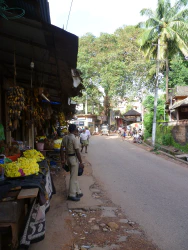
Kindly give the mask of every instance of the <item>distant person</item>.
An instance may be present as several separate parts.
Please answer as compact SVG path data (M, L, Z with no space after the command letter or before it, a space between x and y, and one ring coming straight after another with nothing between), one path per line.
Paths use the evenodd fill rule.
M87 153L88 141L88 136L85 129L84 131L83 129L83 131L80 135L81 149L81 153L85 147L85 153Z
M89 141L91 134L87 126L85 129L85 131L88 137L88 144L89 146Z
M70 178L69 187L68 200L77 201L79 201L83 194L79 186L79 183L77 179L78 175L78 171L79 165L79 163L81 167L84 167L79 150L79 140L78 140L75 135L79 132L78 131L75 124L70 124L68 130L69 130L69 134L64 137L62 142L60 155L61 153L61 160L62 164L63 164L67 163L70 169Z
M133 127L133 137L136 133L137 135L137 131L135 127Z
M96 125L96 130L95 130L97 134L98 132L98 127Z
M127 135L130 136L131 134L131 128L128 124L127 129Z
M121 137L122 130L122 127L120 126L118 129L118 133Z
M124 139L125 141L126 135L126 129L124 127L122 130L122 139Z

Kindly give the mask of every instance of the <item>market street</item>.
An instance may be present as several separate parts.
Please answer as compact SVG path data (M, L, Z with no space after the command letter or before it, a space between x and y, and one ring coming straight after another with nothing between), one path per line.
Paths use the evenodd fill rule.
M128 218L140 224L148 237L163 250L188 250L188 191L188 169L175 162L167 160L159 156L149 152L130 142L123 141L116 136L92 136L88 152L88 161L92 164L94 177L99 180L113 202L121 207Z

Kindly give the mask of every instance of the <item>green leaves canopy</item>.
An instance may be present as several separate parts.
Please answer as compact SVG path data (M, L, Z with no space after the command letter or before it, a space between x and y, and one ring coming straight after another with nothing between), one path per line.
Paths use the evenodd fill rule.
M139 24L140 27L145 27L146 29L142 35L139 41L141 50L143 51L147 59L157 59L157 49L158 37L160 40L160 54L161 66L164 66L166 59L168 59L178 52L181 52L184 56L188 56L188 9L185 7L188 2L187 0L180 0L176 2L174 6L171 6L170 0L158 0L158 6L155 12L149 9L143 9L140 14L148 16L148 21Z
M113 34L102 33L98 38L89 33L80 38L80 42L78 62L78 67L83 74L84 83L87 93L94 102L99 103L102 97L107 97L110 106L116 105L119 99L123 99L128 95L134 97L140 94L142 89L148 82L145 76L150 64L145 62L143 54L139 51L139 47L137 43L137 38L141 35L142 29L131 26L125 26L120 28Z

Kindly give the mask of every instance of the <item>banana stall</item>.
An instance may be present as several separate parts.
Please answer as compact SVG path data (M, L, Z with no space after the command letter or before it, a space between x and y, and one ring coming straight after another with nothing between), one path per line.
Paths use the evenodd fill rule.
M18 247L28 248L30 244L43 239L45 235L45 223L46 213L50 206L50 200L55 191L51 175L51 170L59 168L55 159L59 154L59 150L62 134L67 125L66 121L71 119L75 112L75 103L71 102L71 98L77 96L81 96L83 87L81 83L80 72L76 69L78 48L78 37L66 31L50 24L49 6L46 1L35 0L29 1L24 0L14 1L8 1L0 12L1 27L0 34L1 38L0 49L0 248L5 249L17 249ZM5 237L7 235L11 235L11 241ZM53 155L53 159L49 161L49 155ZM18 13L21 8L23 16Z

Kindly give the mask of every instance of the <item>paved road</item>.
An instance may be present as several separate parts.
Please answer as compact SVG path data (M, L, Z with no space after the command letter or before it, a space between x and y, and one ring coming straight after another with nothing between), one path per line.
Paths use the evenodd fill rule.
M155 243L163 250L188 250L188 169L181 166L176 163L171 162L140 148L132 143L121 140L115 136L109 137L93 136L90 142L88 157L93 167L94 176L102 182L110 197L114 203L121 206L128 218L140 224L148 236Z

